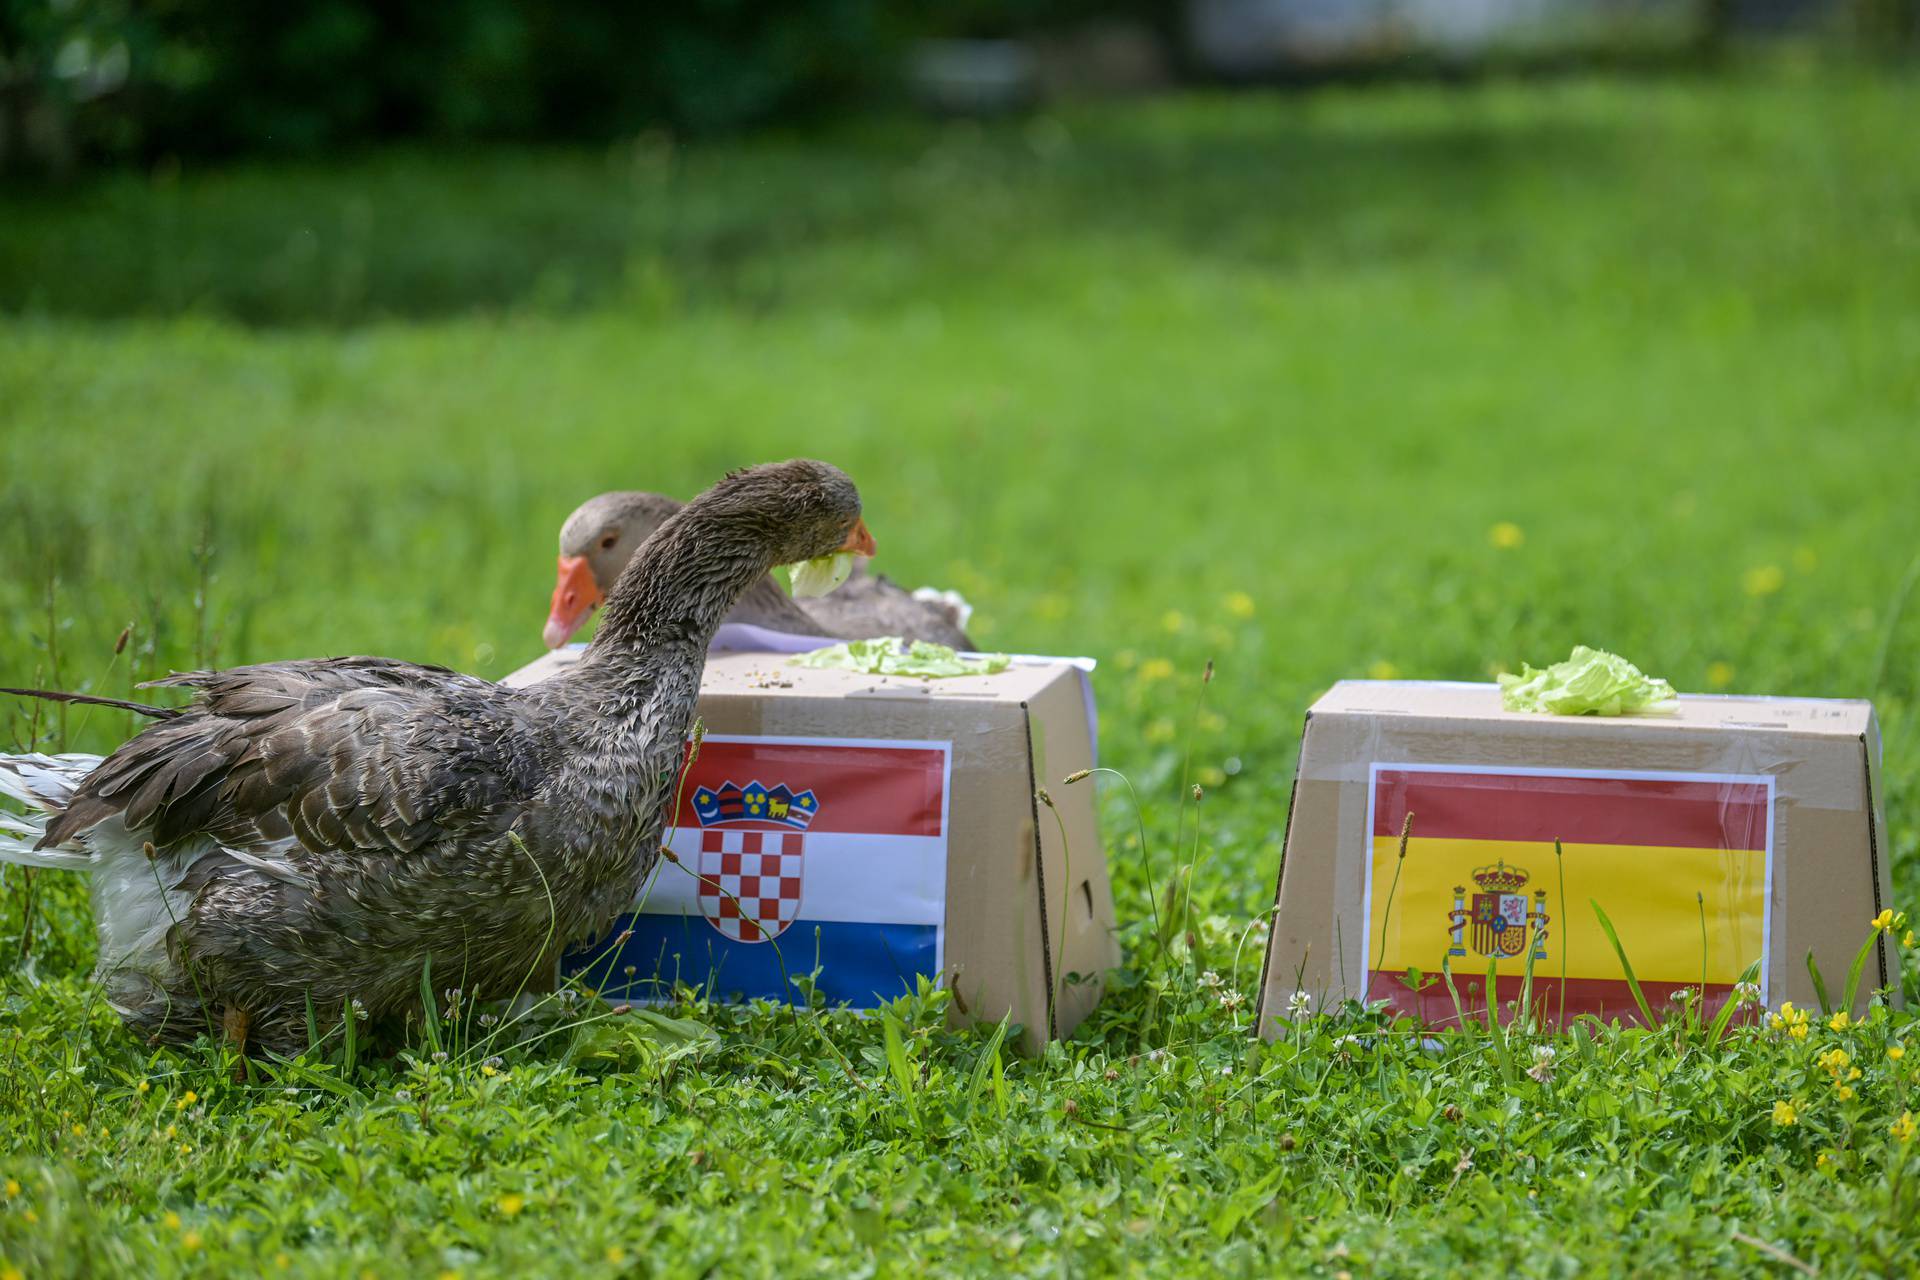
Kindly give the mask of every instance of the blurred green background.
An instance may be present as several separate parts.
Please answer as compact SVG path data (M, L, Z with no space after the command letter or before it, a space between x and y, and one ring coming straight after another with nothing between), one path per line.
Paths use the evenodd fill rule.
M1920 455L1920 162L1907 142L1920 91L1913 81L1796 53L1719 74L1323 87L1309 92L1202 93L1054 108L998 121L856 120L804 136L455 152L414 147L326 160L111 172L0 199L0 551L1 681L116 690L172 667L349 652L396 654L498 676L537 655L558 523L586 495L617 486L690 494L739 463L804 453L837 460L860 480L889 574L966 592L982 644L1098 656L1109 760L1161 783L1172 777L1200 664L1220 664L1195 761L1218 784L1223 904L1250 911L1269 889L1302 709L1331 680L1370 673L1472 679L1589 643L1617 648L1686 689L1877 698L1886 725L1896 865L1911 884L1920 606L1901 613L1920 539L1911 481ZM118 714L72 713L81 745L107 746L128 726ZM36 726L13 702L0 712L16 739Z

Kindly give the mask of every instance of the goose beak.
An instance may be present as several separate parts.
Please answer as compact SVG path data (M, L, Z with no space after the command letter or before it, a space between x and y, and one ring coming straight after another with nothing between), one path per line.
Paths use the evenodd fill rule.
M876 543L862 518L857 520L855 525L843 543L837 550L841 552L848 552L872 558L876 553Z
M559 647L568 641L603 597L585 556L561 556L558 561L557 580L552 599L550 614L543 632L543 640L550 649Z

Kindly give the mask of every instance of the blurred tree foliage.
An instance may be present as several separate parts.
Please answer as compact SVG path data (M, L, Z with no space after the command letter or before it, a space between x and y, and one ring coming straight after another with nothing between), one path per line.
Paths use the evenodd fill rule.
M679 0L273 0L0 0L0 169L28 163L63 170L81 159L130 159L164 154L305 153L372 138L404 136L449 139L605 138L657 126L702 133L820 112L869 98L892 84L908 41L926 34L1011 34L1100 12L1172 10L1164 0L959 0L950 7L907 0Z

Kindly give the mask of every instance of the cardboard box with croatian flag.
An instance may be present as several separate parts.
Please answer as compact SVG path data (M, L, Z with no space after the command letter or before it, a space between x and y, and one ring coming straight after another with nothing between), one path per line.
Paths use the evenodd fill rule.
M1891 892L1879 787L1880 736L1868 702L1683 696L1669 714L1567 717L1506 711L1496 685L1354 681L1338 684L1309 710L1288 824L1261 996L1259 1027L1271 1037L1301 992L1316 1011L1358 997L1443 1027L1459 1017L1441 972L1445 963L1468 1017L1485 1017L1488 965L1496 971L1494 1000L1505 1011L1531 973L1535 1012L1643 1022L1601 915L1605 914L1655 1015L1679 992L1698 992L1709 1017L1748 980L1766 1005L1818 1006L1809 952L1834 998ZM1893 944L1883 935L1870 950L1854 1008L1861 1011L1871 990L1895 983Z
M951 989L958 1018L996 1021L1011 1012L1030 1049L1070 1032L1099 1000L1101 975L1119 962L1113 904L1090 787L1059 788L1062 776L1093 765L1095 725L1090 684L1083 666L1066 660L1019 660L1000 673L933 679L800 667L780 652L715 651L708 659L699 708L704 734L668 827L669 849L634 906L603 939L566 957L561 967L615 999L653 1000L679 983L725 999L792 999L797 979L810 979L830 1005L869 1008L912 991L922 977ZM553 653L507 678L514 685L545 678L576 657L577 648ZM722 642L768 643L763 632L742 637L724 630ZM1051 808L1037 797L1050 784Z

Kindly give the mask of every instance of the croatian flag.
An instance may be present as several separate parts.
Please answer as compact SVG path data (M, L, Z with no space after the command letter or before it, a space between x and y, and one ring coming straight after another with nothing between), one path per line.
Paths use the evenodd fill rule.
M797 995L790 981L811 974L829 1002L867 1008L913 990L918 976L938 980L943 954L951 746L945 742L710 735L683 781L667 839L673 858L662 857L633 911L617 920L605 940L564 957L562 968L610 997L643 1000L663 998L676 982L702 989L715 998L791 1000Z

